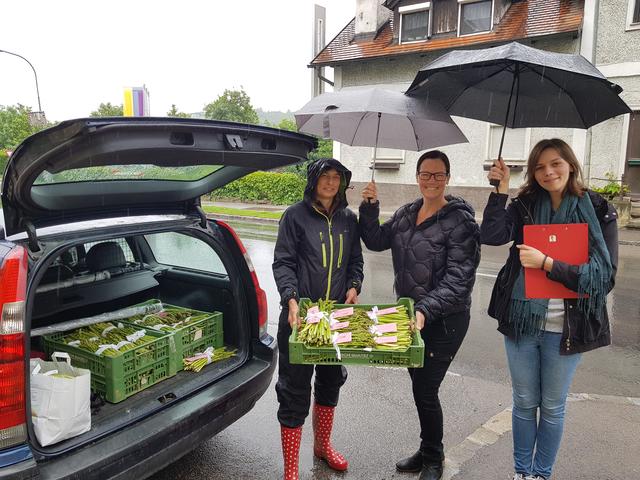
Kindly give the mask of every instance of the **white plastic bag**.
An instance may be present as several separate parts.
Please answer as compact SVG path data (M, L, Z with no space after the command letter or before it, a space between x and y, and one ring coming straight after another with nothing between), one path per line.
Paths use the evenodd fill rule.
M90 430L91 426L90 393L90 370L72 367L68 353L54 352L51 358L55 361L49 362L38 359L30 359L31 383L31 402L32 422L37 439L43 447L81 434ZM56 360L61 358L65 360L61 362Z

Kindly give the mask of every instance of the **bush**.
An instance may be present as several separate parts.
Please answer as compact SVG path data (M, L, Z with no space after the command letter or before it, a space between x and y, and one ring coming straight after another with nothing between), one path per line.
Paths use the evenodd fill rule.
M0 178L2 178L5 169L8 162L8 156L6 152L6 151L0 149Z
M629 185L623 184L621 180L617 180L614 174L609 172L605 174L605 176L608 183L601 187L590 186L592 190L600 194L608 200L610 201L626 195L630 192Z
M267 202L276 205L289 205L301 200L303 196L306 180L295 174L291 173L255 172L214 191L210 195L210 199L219 198L225 198L243 201L254 202Z

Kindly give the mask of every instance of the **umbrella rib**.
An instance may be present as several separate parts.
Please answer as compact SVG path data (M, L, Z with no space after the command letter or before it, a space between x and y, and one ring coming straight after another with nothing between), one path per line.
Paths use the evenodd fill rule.
M413 118L408 116L409 117L407 117L413 129L413 135L415 139L415 143L416 147L415 151L419 151L420 150L419 146L418 137L416 132L416 128L413 121Z
M354 132L350 145L353 145L356 136L362 122L364 118L368 112L363 112L363 114L360 118L356 127L354 130Z
M503 68L480 80L466 87L457 95L455 97L447 106L448 111L454 103L469 89L474 87L480 83L492 77L501 73L512 65L508 63ZM473 68L487 67L485 65L479 65Z
M573 99L567 90L556 82L556 81L550 78L545 76L530 64L524 64L527 68L544 78L545 78L557 87L573 101ZM582 114L575 104L574 102L575 109L579 116L583 124L587 128ZM545 69L548 69L562 71L561 69L556 69L552 67L545 67ZM570 72L579 75L583 75L574 72ZM591 77L594 78L596 77Z

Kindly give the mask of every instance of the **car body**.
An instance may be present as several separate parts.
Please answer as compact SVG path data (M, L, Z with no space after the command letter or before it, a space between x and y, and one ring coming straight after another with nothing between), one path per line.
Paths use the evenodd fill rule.
M0 229L0 455L0 479L145 478L180 457L246 414L269 386L275 368L277 345L267 331L266 298L244 247L232 228L203 214L199 197L253 171L271 169L303 161L317 144L312 137L265 127L204 120L156 118L73 119L29 137L15 150L7 166L2 187L3 224ZM31 420L29 357L42 356L44 335L96 317L154 298L169 304L207 311L222 311L224 318L224 342L238 351L233 358L206 367L199 375L184 371L141 390L118 403L105 403L93 412L91 431L46 447L38 443Z

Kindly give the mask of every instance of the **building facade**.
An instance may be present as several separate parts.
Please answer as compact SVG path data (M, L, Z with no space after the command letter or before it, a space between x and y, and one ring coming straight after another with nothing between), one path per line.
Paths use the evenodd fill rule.
M462 48L483 48L515 41L537 48L555 52L581 54L597 65L609 79L623 87L622 97L635 111L640 109L640 0L433 0L428 2L416 0L356 0L356 17L310 62L312 67L334 67L334 89L373 85L405 91L420 68L449 51ZM607 173L623 178L640 195L640 150L640 116L625 115L611 119L588 130L540 128L508 130L502 156L512 168L512 186L521 185L529 149L540 139L559 136L572 145L583 165L589 184L601 184ZM481 212L490 188L486 178L487 170L497 155L502 127L464 118L454 117L470 143L441 147L452 160L451 192L465 197ZM420 152L378 149L376 161L376 179L384 208L393 208L416 198L415 165ZM358 194L371 175L373 149L334 144L334 153L353 173L352 202L359 202Z

